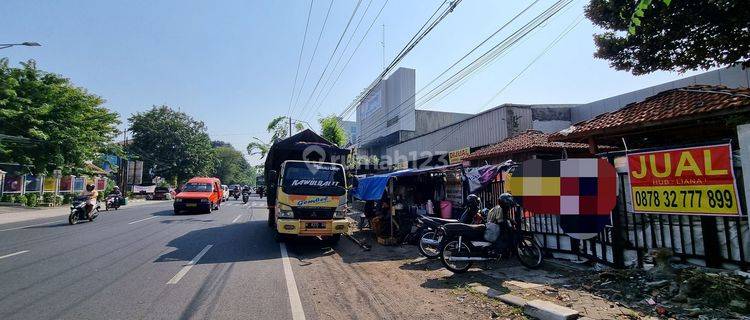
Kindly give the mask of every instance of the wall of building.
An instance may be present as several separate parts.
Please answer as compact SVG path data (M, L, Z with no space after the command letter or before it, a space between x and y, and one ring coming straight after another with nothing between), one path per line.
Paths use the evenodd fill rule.
M345 131L346 131L347 135L348 143L351 144L355 144L358 142L359 132L359 126L356 121L341 121L342 126Z
M574 104L563 104L559 105L532 106L532 128L547 133L552 133L567 128L571 125L571 115L572 111L571 109L578 106Z
M472 114L458 113L424 110L416 110L415 117L416 115L415 131L415 135L419 135L430 132L460 121L467 119L472 116Z
M399 68L383 81L357 106L357 120L360 130L359 138L362 143L403 130L415 131L415 107L414 103L415 85L415 69Z
M734 67L724 68L681 79L650 87L619 95L585 104L572 109L571 118L572 122L575 123L593 118L600 114L620 109L630 103L642 101L646 98L667 90L698 84L723 85L729 87L750 87L750 70L743 70L740 65Z
M395 162L410 161L438 154L446 154L451 151L467 147L476 147L494 143L508 137L509 131L522 131L531 127L531 110L526 108L503 105L472 116L460 122L420 135L387 148L385 160L390 160Z

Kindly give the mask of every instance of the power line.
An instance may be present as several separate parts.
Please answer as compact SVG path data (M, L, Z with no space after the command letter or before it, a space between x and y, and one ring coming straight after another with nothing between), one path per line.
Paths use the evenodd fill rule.
M299 56L298 60L298 64L296 70L291 94L288 108L287 113L289 115L291 111L292 102L294 97L294 94L296 90L296 86L298 78L299 71L301 64L307 34L309 26L310 19L313 5L313 1L311 0L310 5L308 11L304 34Z
M292 111L290 113L295 110L298 104L301 95L308 75L313 62L321 39L331 11L332 6L334 1L331 0L322 25L312 55L306 71L301 84L300 83L299 92L292 107Z
M488 105L501 93L506 89L526 71L561 40L579 24L583 20L583 16L579 16L574 22L570 24L567 28L563 29L563 32L556 37L545 49L533 59L518 73L489 100L482 108L483 109ZM435 143L429 148L434 148L437 144L444 140L462 127L464 123L460 123L452 130L446 134L443 138L438 140L439 141Z
M336 84L356 53L374 25L374 24L378 19L388 2L388 0L385 0L383 4L373 20L349 57L339 72L334 81L326 92L322 99L317 102L317 106L314 110L311 116L314 116L314 114L322 105L328 97L332 91ZM339 59L334 67L335 68L338 64L343 55ZM354 38L354 32L349 40L350 41ZM345 48L348 48L349 43L346 44ZM355 33L358 27L358 25L355 29ZM362 17L364 19L364 13ZM360 18L360 23L362 20ZM369 8L369 2L368 5Z
M572 0L560 0L547 9L539 16L512 34L509 38L508 42L503 42L499 43L490 50L486 52L479 57L444 81L436 87L429 91L423 99L422 104L425 104L442 92L454 85L462 79L474 73L476 69L493 61L501 54L511 47L531 32L572 2Z
M453 88L454 91L457 88L456 83L463 84L469 75L473 74L480 68L486 67L489 63L493 61L501 54L503 54L527 35L564 8L572 2L572 0L560 0L554 4L542 13L534 18L522 27L479 57L444 81L439 85L431 90L429 94L440 88L431 98L421 103L422 105L436 96L448 89ZM460 128L461 124L437 141L443 141ZM399 119L407 115L408 113L398 117ZM449 84L445 85L449 80L453 81ZM438 144L434 143L431 148ZM466 72L467 68L470 71Z
M449 14L450 14L453 10L462 0L453 0L447 7L431 24L429 19L418 32L413 36L411 41L405 45L392 61L378 76L350 105L346 107L344 111L339 116L344 119L363 99L369 95L372 91L395 66L428 34ZM435 11L438 12L445 2ZM431 18L435 16L434 13Z
M429 82L408 98L401 102L396 108L396 110L415 97L456 66L467 58L491 39L494 37L523 15L535 5L539 0L533 2L514 16L473 48L452 64L441 73L435 77ZM502 44L508 42L512 35L517 33L517 31L504 39L481 55L483 56L490 52ZM372 133L377 125L366 128L361 128L360 135L366 135ZM542 15L540 14L528 22L524 25L527 26L538 19ZM410 110L405 110L403 113L398 115L398 120L406 116ZM385 121L386 114L382 114L376 121ZM466 66L468 66L476 62L476 59Z
M499 90L483 105L482 109L485 109L498 96L506 89L526 71L551 49L570 32L583 20L583 16L581 14L577 20L571 25L570 25L560 34L541 52L531 61L504 86Z
M328 69L343 39L346 34L357 11L362 1L363 0L358 0L358 1L343 31L340 36L336 45L328 60L328 61L323 70L320 76L307 99L303 105L303 112L305 111L304 107L307 106L315 93L320 83Z

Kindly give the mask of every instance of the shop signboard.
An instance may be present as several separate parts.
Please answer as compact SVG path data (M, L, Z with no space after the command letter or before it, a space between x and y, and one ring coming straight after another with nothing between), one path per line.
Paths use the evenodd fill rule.
M8 193L22 192L23 175L17 175L9 173L5 175L4 181L3 192Z
M57 179L54 177L49 176L45 176L43 186L45 192L55 192L57 184Z
M102 178L96 180L96 189L100 191L104 190L106 186L106 180Z
M684 214L719 216L735 216L740 215L738 196L731 155L731 144L711 145L633 153L628 155L628 172L630 183L630 189L634 212L639 213Z
M140 184L144 181L142 181L144 165L143 161L135 161L135 169L134 184Z
M40 191L41 185L41 177L32 175L28 175L26 176L25 185L26 183L25 191L28 192L35 192Z
M464 148L452 151L449 152L449 164L454 164L461 163L463 158L467 157L470 153L470 149L471 148L468 147Z
M68 192L70 191L72 186L73 178L72 176L68 175L69 176L64 176L60 178L59 191L60 192Z
M132 184L134 183L135 167L135 161L127 161L127 176L126 174L127 180L127 184Z
M73 190L76 191L83 191L85 186L85 178L81 177L77 177L74 179Z

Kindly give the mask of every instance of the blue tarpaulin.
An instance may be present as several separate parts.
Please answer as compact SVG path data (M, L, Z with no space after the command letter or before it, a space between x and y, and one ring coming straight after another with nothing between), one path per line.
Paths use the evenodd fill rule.
M368 201L379 200L382 196L387 184L388 180L391 177L387 175L380 175L376 176L367 177L360 179L357 188L354 193L354 197L361 200Z
M353 195L356 199L367 201L380 200L386 188L388 181L391 177L412 176L423 173L448 170L457 168L461 165L450 165L446 166L421 169L407 169L384 174L360 178L358 186Z

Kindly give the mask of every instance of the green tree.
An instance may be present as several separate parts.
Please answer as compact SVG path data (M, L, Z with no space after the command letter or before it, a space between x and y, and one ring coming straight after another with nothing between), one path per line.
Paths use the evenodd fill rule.
M346 132L342 125L341 120L338 116L333 115L319 119L319 122L321 126L321 136L330 142L340 147L345 146L347 142L347 137Z
M128 119L133 136L132 142L127 146L129 153L143 160L145 168L152 168L155 173L172 181L176 178L180 183L194 176L204 176L209 174L214 167L214 154L212 150L210 139L203 122L197 121L185 113L171 109L167 106L154 106L148 111L134 114Z
M750 1L724 0L664 1L649 1L645 8L643 1L621 0L591 0L586 9L586 16L596 25L606 30L603 34L596 34L594 39L597 46L594 56L609 61L611 66L618 70L625 70L637 75L645 74L660 70L676 70L682 72L701 68L704 69L741 63L745 66L749 66L750 56L750 18ZM631 23L635 23L636 31L632 29Z
M218 177L226 184L237 184L250 185L254 183L256 173L254 169L246 160L240 151L236 150L230 146L221 146L213 149L215 160L214 175Z
M0 162L10 162L34 166L34 173L48 173L55 169L60 169L65 173L85 173L85 161L97 159L111 148L111 142L117 131L118 115L103 107L104 100L80 87L76 87L67 79L59 75L38 70L33 60L21 64L21 68L9 67L8 59L0 59Z
M267 132L271 133L271 138L268 143L257 137L253 137L253 141L249 142L248 146L246 147L248 155L257 155L263 158L265 157L272 144L289 137L289 129L288 125L289 117L285 116L279 116L270 121L267 127ZM304 130L303 124L299 122L294 122L294 129L298 132Z

